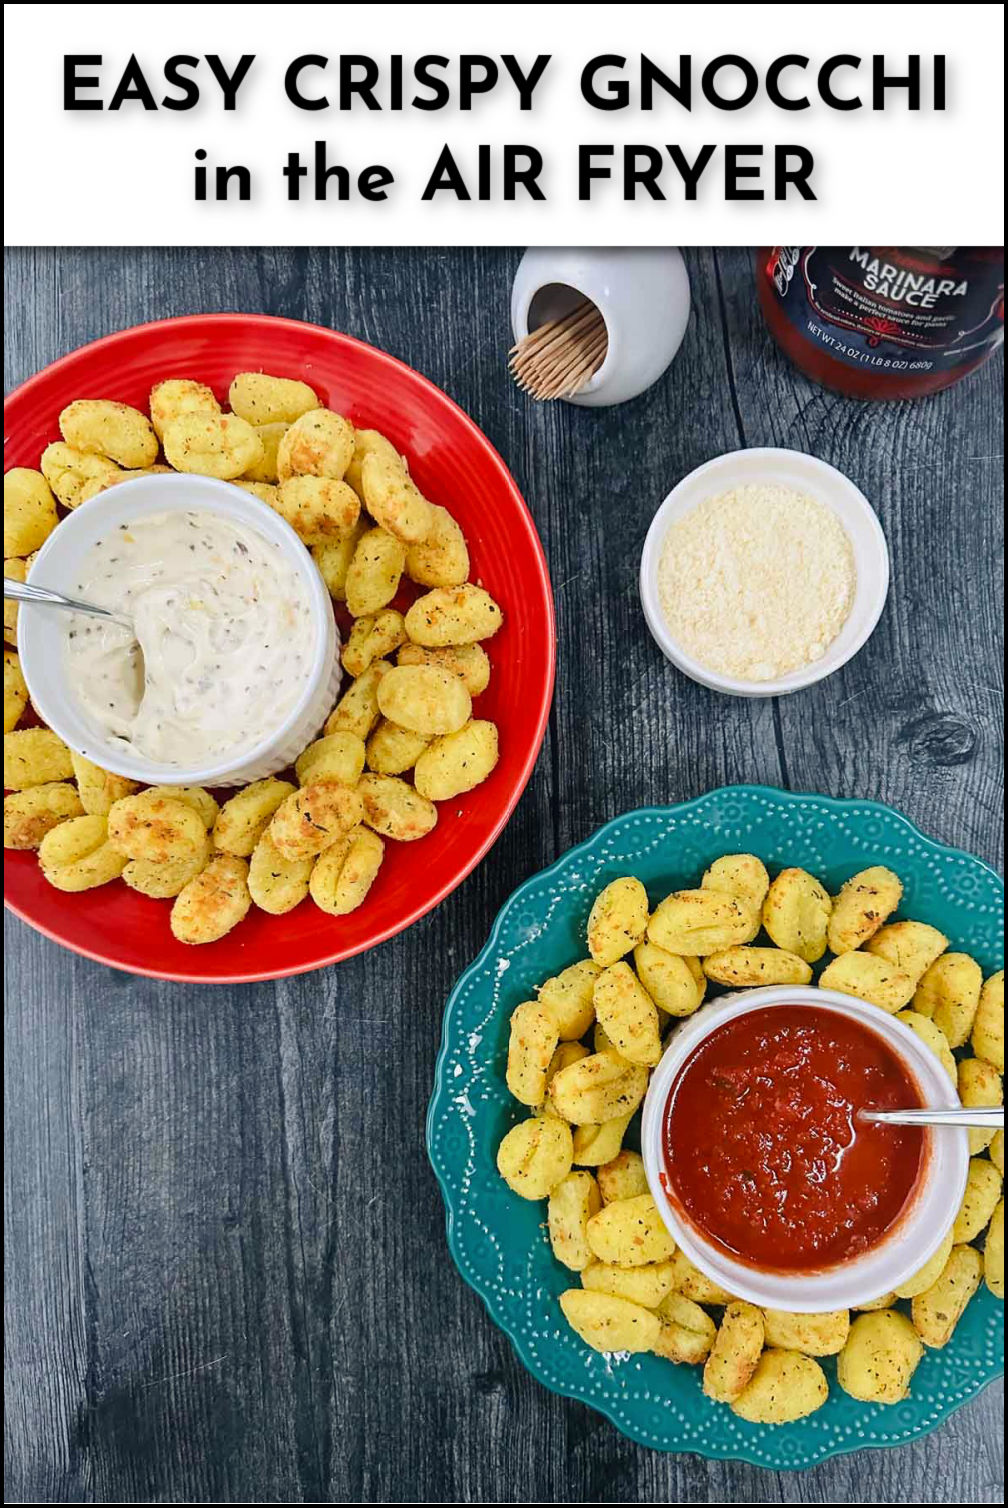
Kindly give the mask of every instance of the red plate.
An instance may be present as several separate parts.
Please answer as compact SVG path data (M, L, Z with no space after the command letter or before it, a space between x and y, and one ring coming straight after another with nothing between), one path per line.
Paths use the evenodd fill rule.
M527 507L501 458L480 430L441 390L394 358L345 335L296 321L257 315L205 315L148 323L99 340L54 363L13 392L5 402L5 466L37 466L44 446L57 438L60 409L77 397L109 397L145 408L151 385L170 376L191 376L210 385L222 401L237 370L263 369L308 381L326 403L362 427L378 427L405 453L421 490L454 513L465 533L472 557L472 573L503 606L506 622L489 646L493 670L490 686L477 703L479 714L499 723L501 760L489 780L462 799L442 805L439 827L415 845L388 844L386 860L364 906L346 918L330 918L307 900L285 917L271 917L254 909L240 926L216 944L187 948L169 932L169 903L145 898L118 882L82 894L63 894L44 882L34 853L6 853L5 904L49 938L101 962L133 972L176 980L249 982L307 971L355 955L404 929L440 902L467 876L499 836L529 778L544 737L553 688L556 646L552 593L543 550Z

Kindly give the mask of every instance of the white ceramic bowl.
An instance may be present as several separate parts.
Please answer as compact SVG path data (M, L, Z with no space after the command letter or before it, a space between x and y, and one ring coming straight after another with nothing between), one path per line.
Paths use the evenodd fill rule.
M938 1060L909 1028L873 1005L825 989L787 986L759 988L719 997L682 1022L676 1031L650 1082L643 1108L641 1146L648 1184L666 1226L688 1258L717 1285L758 1306L810 1313L857 1307L901 1286L933 1256L951 1227L964 1193L969 1161L967 1131L954 1128L927 1131L927 1162L911 1203L893 1229L869 1250L841 1264L811 1272L769 1272L734 1259L683 1217L668 1198L662 1185L664 1117L670 1091L683 1064L714 1029L737 1016L775 1004L807 1004L838 1012L871 1028L896 1052L919 1089L922 1102L930 1108L953 1108L959 1105L958 1094Z
M521 340L530 330L569 312L583 297L591 300L602 314L608 337L607 355L601 367L578 393L565 400L579 406L607 406L627 401L650 387L670 365L682 341L690 313L690 285L682 253L675 247L609 248L536 247L526 251L517 270L512 288L511 319L515 340Z
M279 547L306 585L317 631L315 654L302 696L282 725L266 730L262 739L214 762L182 767L143 760L107 740L77 700L68 679L64 653L66 632L72 617L60 609L22 604L18 621L19 654L30 697L41 717L69 746L105 768L145 784L233 785L257 780L288 766L319 730L335 701L341 675L338 635L329 594L306 548L283 518L263 502L228 483L196 475L158 474L123 482L95 496L64 518L41 548L28 576L30 582L74 597L80 561L85 552L122 523L175 509L208 512L251 527Z
M640 569L640 595L649 630L667 659L694 680L713 689L738 696L765 697L794 692L822 680L845 664L862 648L876 626L887 597L890 571L887 544L877 516L864 494L842 472L817 458L798 451L774 448L753 448L722 454L692 471L668 494L655 515L645 540ZM707 499L746 485L783 485L816 498L836 515L850 538L855 558L856 582L854 601L843 627L824 655L812 663L775 679L756 682L722 675L690 657L674 637L662 612L658 587L658 569L664 541L670 525Z

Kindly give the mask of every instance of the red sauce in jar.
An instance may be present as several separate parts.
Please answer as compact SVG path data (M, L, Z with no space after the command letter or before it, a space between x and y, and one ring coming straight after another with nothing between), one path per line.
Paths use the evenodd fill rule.
M757 254L756 281L759 303L771 333L790 359L809 377L837 391L861 398L908 398L937 391L962 379L993 355L1004 339L1004 247L780 247L762 248Z
M796 1271L827 1267L869 1249L898 1221L919 1180L926 1154L926 1131L858 1122L858 1109L914 1108L922 1103L918 1088L904 1064L883 1038L858 1021L817 1006L784 1004L751 1011L717 1027L684 1064L670 1092L663 1129L666 1193L678 1211L703 1234L737 1259L768 1269Z

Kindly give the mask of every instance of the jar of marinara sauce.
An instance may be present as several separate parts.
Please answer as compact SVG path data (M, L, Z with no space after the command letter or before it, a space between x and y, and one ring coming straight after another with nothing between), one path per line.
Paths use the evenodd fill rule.
M758 296L767 324L781 348L806 375L832 389L861 398L906 398L937 391L962 379L989 358L1004 339L1004 249L999 247L776 247L759 249L756 272Z

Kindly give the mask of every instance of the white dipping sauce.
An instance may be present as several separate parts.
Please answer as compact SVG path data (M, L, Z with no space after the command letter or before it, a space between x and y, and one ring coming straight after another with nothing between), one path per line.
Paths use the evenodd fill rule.
M279 547L252 528L209 513L180 510L144 517L120 526L93 546L84 557L76 590L81 599L120 613L135 625L135 640L123 626L77 615L69 619L66 649L68 675L81 702L106 736L150 761L181 766L200 764L259 741L284 722L302 695L309 676L317 639L307 586Z

